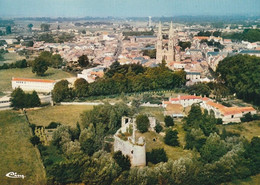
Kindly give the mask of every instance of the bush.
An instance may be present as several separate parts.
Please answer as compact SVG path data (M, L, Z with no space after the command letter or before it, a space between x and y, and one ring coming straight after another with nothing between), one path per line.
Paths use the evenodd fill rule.
M160 133L163 129L163 127L159 124L161 123L157 123L155 127L155 131L158 133Z
M52 122L46 127L44 128L49 129L54 129L61 125L60 123L56 122Z
M179 146L178 135L177 137L178 133L175 129L174 131L170 130L168 131L167 131L165 136L164 139L165 144L172 146Z
M128 170L130 169L131 165L130 160L128 156L124 156L121 151L118 151L114 153L113 158L117 164L121 167L123 171Z
M174 126L174 122L172 117L170 116L165 116L164 120L165 124L167 127Z
M41 142L40 143L40 138L39 137L34 135L34 137L33 135L30 139L31 142L34 146L40 144Z
M150 126L148 117L145 115L138 115L136 118L137 129L142 133L144 133L148 131L149 126Z
M162 162L167 162L168 160L167 154L166 153L164 149L162 148L158 149L152 149L152 151L151 152L147 152L146 155L147 164L149 162L150 162L154 164L156 164Z

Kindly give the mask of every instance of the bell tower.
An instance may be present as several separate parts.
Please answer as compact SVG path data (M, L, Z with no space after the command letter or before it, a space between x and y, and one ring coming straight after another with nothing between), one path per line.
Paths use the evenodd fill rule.
M157 37L156 52L156 58L157 62L161 63L160 62L162 61L163 57L162 55L163 51L162 44L163 44L162 29L161 22L159 22L158 31Z

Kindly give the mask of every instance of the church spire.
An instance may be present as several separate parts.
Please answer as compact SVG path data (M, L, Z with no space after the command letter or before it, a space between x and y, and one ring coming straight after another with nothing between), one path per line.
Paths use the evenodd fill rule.
M169 33L169 39L173 39L174 32L173 29L173 25L172 21L171 21Z
M162 40L162 29L161 22L159 22L158 31L158 37L157 35L158 40Z

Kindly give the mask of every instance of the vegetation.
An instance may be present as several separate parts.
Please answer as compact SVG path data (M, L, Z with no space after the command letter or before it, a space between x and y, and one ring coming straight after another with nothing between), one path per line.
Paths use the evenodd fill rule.
M177 130L169 130L167 131L166 132L166 136L165 134L164 140L165 144L172 146L179 146L178 135L178 134Z
M61 102L62 101L70 98L71 96L71 91L68 86L69 84L70 83L66 80L62 80L58 82L54 85L54 87L52 91L52 97L53 101L57 102Z
M180 46L182 51L185 51L186 48L190 48L191 46L191 42L185 42L179 41L178 45Z
M163 128L160 123L156 123L155 130L158 134L159 133L163 130Z
M151 152L147 152L146 155L147 164L149 162L150 162L154 164L156 164L162 162L167 162L168 160L167 154L166 153L164 149L162 148L158 148L160 149L152 149L152 151Z
M11 64L4 63L1 67L0 65L0 70L3 69L1 70L5 69L18 68L26 68L28 65L26 60L24 58L23 60L19 60L14 63L9 63Z
M259 82L260 76L259 70L260 62L260 58L255 56L243 55L236 55L234 56L228 57L221 61L218 66L217 68L217 72L220 78L222 83L233 93L236 93L237 97L247 102L251 102L257 105L260 105L260 80Z
M165 126L167 127L174 126L174 122L172 117L170 116L165 116L164 118Z
M136 118L136 122L137 128L141 133L147 132L149 127L150 127L150 125L148 117L145 115L140 115L142 114L138 115Z
M40 100L36 91L33 91L32 94L28 93L24 93L24 91L20 88L18 87L12 92L10 100L11 102L11 107L15 107L13 108L18 109L27 108L40 106L41 104Z
M154 50L142 50L142 52L144 56L148 56L152 59L155 59L156 57L156 49L152 49Z
M239 40L239 41L243 40L251 42L255 42L260 41L260 30L258 29L245 29L242 33L238 33L226 34L223 35L224 38L228 38L234 40Z
M23 184L37 184L42 185L46 184L45 171L42 164L40 156L37 150L30 142L31 132L27 122L25 116L19 114L19 112L13 111L0 111L0 130L1 134L0 141L0 156L2 160L0 160L0 173L2 177L1 180L1 184L21 184L21 179L13 179L5 177L5 174L11 171L18 172L16 173L20 174L27 176L22 180Z
M195 94L199 96L199 95L203 96L207 96L207 97L211 94L211 90L209 86L210 85L208 85L205 83L197 83L193 85L188 87L188 90L187 90L189 94L193 94L191 95Z
M113 158L117 164L121 167L123 171L128 170L130 170L131 165L130 160L128 156L124 156L121 151L118 151L113 154Z
M47 32L45 31L49 31L50 27L50 25L48 24L41 24L40 26L42 31Z
M85 105L63 105L59 106L55 105L57 106L47 106L40 109L34 110L28 110L27 113L30 122L35 124L38 126L42 125L43 126L48 127L48 126L51 122L62 123L63 125L67 125L72 127L76 127L76 123L81 121L80 120L80 114L84 112L84 111L88 111L93 109L93 106ZM66 114L63 113L66 112Z
M127 32L123 32L123 35L128 37L129 36L138 36L153 35L154 33L153 29L152 31L139 31L141 32L135 31Z

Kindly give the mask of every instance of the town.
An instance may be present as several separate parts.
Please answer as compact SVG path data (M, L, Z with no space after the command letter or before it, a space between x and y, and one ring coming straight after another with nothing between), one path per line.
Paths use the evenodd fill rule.
M183 16L103 17L19 17L9 18L0 16L0 129L1 135L0 144L0 179L3 184L159 184L234 184L239 183L258 184L260 177L260 134L260 20L258 16L224 17ZM14 177L5 174L20 174Z

